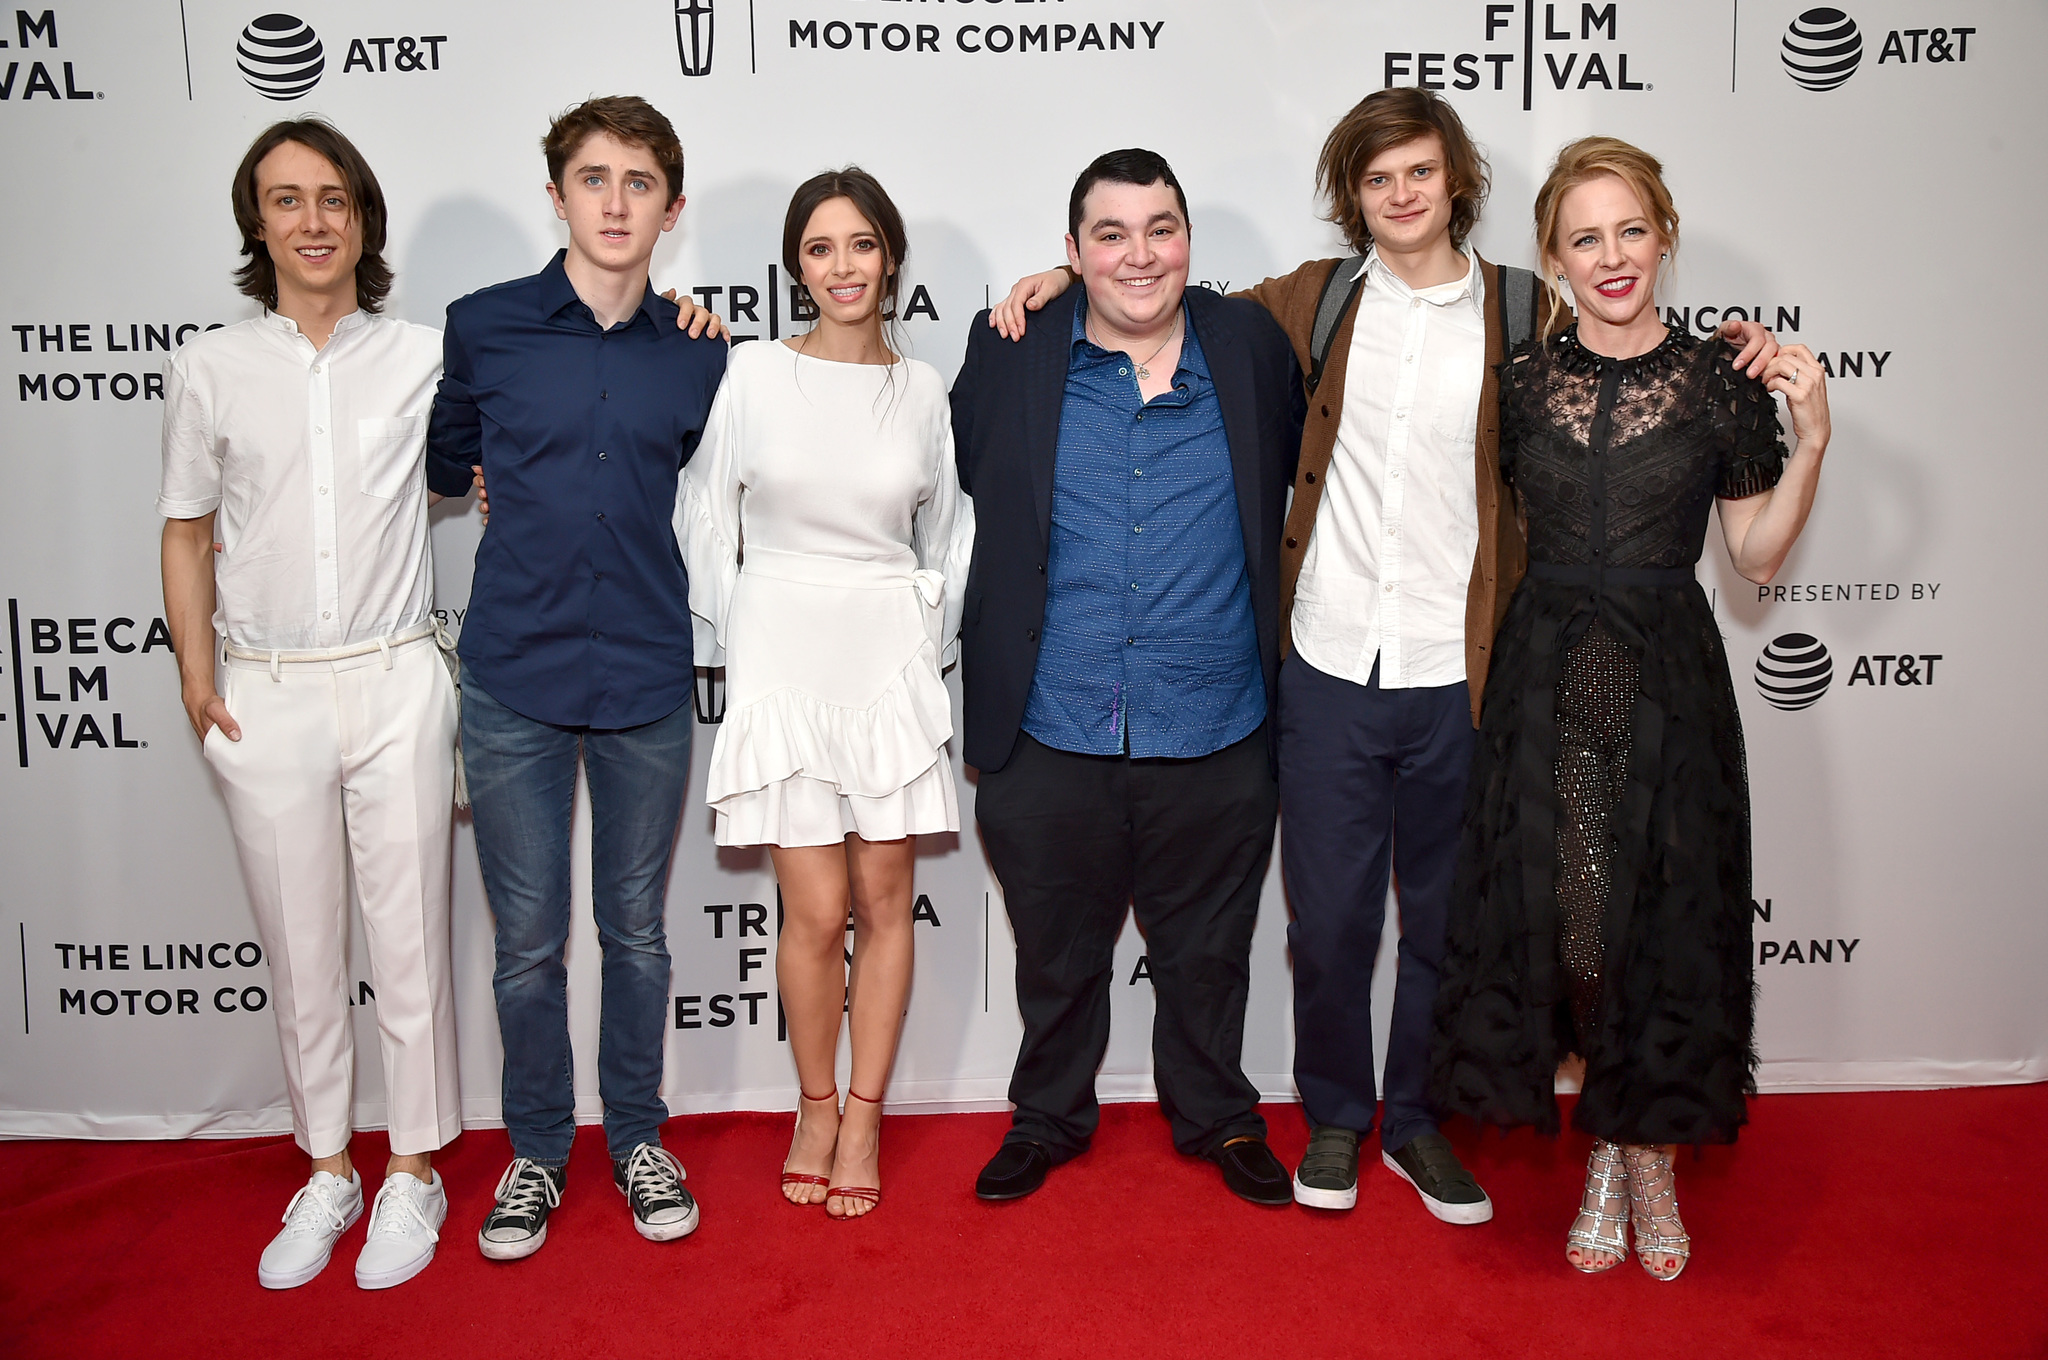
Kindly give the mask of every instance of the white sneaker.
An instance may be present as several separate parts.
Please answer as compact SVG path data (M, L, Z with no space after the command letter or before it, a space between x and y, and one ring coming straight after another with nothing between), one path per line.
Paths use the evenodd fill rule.
M363 1195L360 1176L353 1171L347 1181L323 1171L315 1173L306 1185L296 1192L283 1215L284 1229L264 1249L259 1264L259 1284L268 1289L293 1289L313 1279L327 1264L336 1240L362 1215Z
M370 1226L356 1265L356 1281L362 1289L385 1289L401 1284L423 1270L434 1258L439 1230L447 1216L447 1202L442 1181L437 1172L430 1171L431 1182L422 1182L409 1173L399 1172L387 1176L374 1202Z

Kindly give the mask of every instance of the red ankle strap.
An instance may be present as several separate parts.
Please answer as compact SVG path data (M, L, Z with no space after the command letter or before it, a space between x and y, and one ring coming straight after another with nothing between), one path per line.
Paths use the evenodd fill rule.
M875 1104L879 1105L883 1102L882 1098L872 1098L861 1095L849 1086L847 1093L851 1099L858 1100L864 1103Z
M814 1102L837 1101L838 1092L836 1086L823 1097L816 1097L803 1092L799 1087L802 1099Z

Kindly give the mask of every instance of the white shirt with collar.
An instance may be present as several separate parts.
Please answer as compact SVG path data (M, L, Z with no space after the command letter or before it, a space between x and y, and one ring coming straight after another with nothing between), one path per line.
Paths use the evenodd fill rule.
M1421 290L1412 289L1373 252L1368 252L1347 361L1344 398L1331 463L1298 583L1291 628L1293 647L1315 669L1363 685L1378 661L1381 688L1442 686L1465 680L1465 613L1479 536L1474 467L1477 413L1485 366L1484 283L1469 255L1464 277Z
M266 311L262 316L193 337L167 364L158 512L167 518L193 519L215 511L216 631L240 647L287 650L330 649L373 641L427 621L434 603L423 459L429 411L441 370L442 340L439 330L356 311L339 320L326 346L318 350L290 319Z

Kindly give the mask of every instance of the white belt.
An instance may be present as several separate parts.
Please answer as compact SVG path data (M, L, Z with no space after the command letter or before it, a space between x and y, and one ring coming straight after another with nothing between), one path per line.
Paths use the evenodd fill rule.
M425 640L441 632L438 620L430 620L402 631L367 642L329 649L257 649L226 643L222 650L226 657L241 660L267 661L273 682L280 681L283 666L305 664L325 664L381 652L384 670L392 668L391 651Z

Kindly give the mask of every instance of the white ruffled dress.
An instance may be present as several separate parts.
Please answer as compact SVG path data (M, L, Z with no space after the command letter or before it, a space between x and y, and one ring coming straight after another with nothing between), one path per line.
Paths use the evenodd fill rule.
M736 345L697 452L679 486L675 531L686 555L698 663L726 666L726 711L714 741L707 787L718 845L836 845L850 832L877 841L960 828L957 796L946 746L952 735L951 705L940 671L954 659L973 532L972 506L957 481L946 387L934 368L911 359L887 366L840 363L802 356L777 341Z

